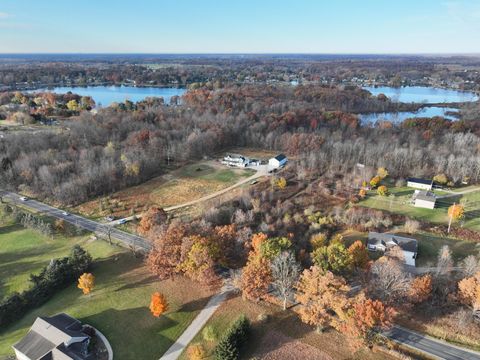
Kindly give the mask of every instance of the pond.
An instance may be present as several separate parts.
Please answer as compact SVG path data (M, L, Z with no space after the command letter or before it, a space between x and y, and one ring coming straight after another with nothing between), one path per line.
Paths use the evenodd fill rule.
M450 89L444 89L431 87L409 86L397 88L384 86L379 87L363 87L363 89L367 90L374 95L378 95L382 93L391 99L392 101L409 103L413 102L420 103L441 103L464 102L477 101L478 97L475 93Z
M115 86L89 86L87 87L58 87L47 89L39 89L34 92L43 92L47 91L62 94L70 92L83 96L91 96L94 100L97 106L108 106L114 102L124 102L125 100L129 100L133 102L137 102L143 100L148 97L163 97L166 103L168 104L172 96L182 96L187 90L183 88L170 88L148 87Z
M399 123L409 118L432 117L438 116L442 116L448 119L454 121L458 118L454 116L450 112L458 113L458 109L450 107L439 107L433 106L431 107L425 107L416 112L394 112L380 113L360 114L358 115L361 123L366 124L370 124L375 123L378 121L389 121L395 123Z

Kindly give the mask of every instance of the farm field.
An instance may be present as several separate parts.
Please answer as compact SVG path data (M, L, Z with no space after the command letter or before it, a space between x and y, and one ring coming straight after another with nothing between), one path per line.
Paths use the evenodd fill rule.
M445 198L438 198L435 209L415 208L410 202L414 189L406 187L394 187L389 189L389 196L378 196L375 190L369 191L366 198L359 202L359 206L363 206L386 211L407 216L423 221L440 224L447 224L448 220L447 209L454 203L460 203L465 205L465 218L463 222L463 226L480 232L480 190L457 195L436 191L437 196L452 195Z
M198 333L191 344L200 343L206 351L208 360L214 360L213 350L217 342L229 327L241 314L245 314L249 319L252 325L252 330L247 346L241 359L261 358L266 359L348 359L352 358L351 352L345 344L345 338L339 333L335 331L327 331L321 334L317 333L314 328L302 323L295 312L290 310L284 311L278 306L262 302L256 303L242 300L241 295L233 295L221 305L205 326L211 327L216 335L214 341L208 341L203 338L202 332ZM366 360L395 359L384 352L358 351L354 358L360 360ZM188 360L187 354L184 352L180 358L182 360Z
M245 178L254 174L256 170L248 169L227 168L215 161L208 161L188 165L134 187L122 190L110 196L95 199L76 207L75 211L92 218L98 218L108 215L123 217L142 212L154 205L162 207L167 207L180 204L197 199L228 187Z
M54 297L41 307L33 309L22 318L7 328L0 331L0 360L6 360L13 354L10 346L24 336L37 316L50 316L64 311L85 323L93 325L105 334L114 349L115 359L158 359L185 329L208 300L212 290L206 289L184 278L160 282L148 273L141 259L136 258L129 252L121 248L111 246L99 240L90 242L86 239L70 239L54 238L51 243L39 236L33 236L28 232L22 233L20 229L2 227L2 245L7 243L8 249L0 253L1 258L9 259L9 269L14 269L16 264L32 264L31 268L24 268L22 272L12 273L2 267L2 279L7 276L9 284L15 284L17 290L20 290L19 280L47 263L49 258L67 253L71 245L78 243L85 247L95 259L92 271L96 278L96 286L92 294L86 296L73 284L68 288L58 292ZM165 294L169 302L169 309L165 316L154 318L148 309L151 293L159 291ZM21 245L15 245L19 237L29 239ZM14 285L9 285L8 291L15 289ZM14 253L22 256L13 257Z

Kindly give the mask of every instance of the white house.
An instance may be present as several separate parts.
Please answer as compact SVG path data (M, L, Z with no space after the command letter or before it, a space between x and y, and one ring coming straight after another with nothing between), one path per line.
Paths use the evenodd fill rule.
M422 190L432 190L433 184L433 180L429 180L417 178L408 178L407 181L407 186L410 187Z
M90 340L90 336L83 332L83 325L77 320L64 313L51 317L38 317L27 334L18 342L12 346L15 352L16 358L20 360L56 359L69 360L82 360L90 358L88 352L88 347Z
M269 160L268 164L270 169L277 169L283 166L287 163L288 159L287 158L284 154L280 154L270 159Z
M402 250L405 260L404 260L406 265L415 266L415 260L417 256L417 240L415 239L398 236L394 234L370 232L368 238L367 249L370 251L379 251L383 252L387 251L395 246L399 246Z
M436 197L434 193L430 191L420 190L415 190L415 192L413 196L414 206L417 207L421 208L434 209L436 201Z
M223 164L229 166L242 167L246 167L249 165L250 161L248 158L241 155L235 154L229 154L223 158L222 163Z

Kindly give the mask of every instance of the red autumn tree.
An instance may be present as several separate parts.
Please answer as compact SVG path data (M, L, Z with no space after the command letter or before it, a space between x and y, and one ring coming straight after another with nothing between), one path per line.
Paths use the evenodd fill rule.
M357 348L362 344L372 346L375 341L377 335L380 330L385 330L391 326L395 313L394 309L385 305L380 301L366 298L362 293L355 299L349 312L346 320L342 327L343 332L348 335L352 347Z
M409 297L413 303L420 303L428 300L431 295L432 289L432 276L428 274L423 276L414 278L411 284L409 292Z
M260 300L267 294L269 285L273 281L271 270L270 261L264 258L255 256L250 258L245 267L243 268L241 280L241 289L243 298L246 299L257 302Z
M165 296L158 292L156 292L152 294L151 298L150 307L149 307L151 312L155 317L159 317L168 310L168 303Z
M168 216L166 212L162 208L154 206L149 209L146 213L144 213L139 224L137 228L138 233L144 235L148 235L151 230L156 226L160 225L166 222Z
M366 269L370 260L370 259L367 248L365 246L362 241L358 240L357 240L348 248L348 252L350 253L352 259L352 263L355 268Z

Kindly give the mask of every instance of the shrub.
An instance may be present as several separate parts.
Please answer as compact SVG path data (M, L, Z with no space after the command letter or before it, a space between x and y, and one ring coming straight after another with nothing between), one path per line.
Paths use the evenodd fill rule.
M212 326L209 325L205 327L202 332L203 339L206 341L211 342L215 341L217 338L217 336L215 330Z
M248 337L250 326L248 319L243 315L238 319L237 319L229 329L225 335L216 346L214 353L216 360L234 360L238 359L240 355L240 351L242 347L246 342Z

